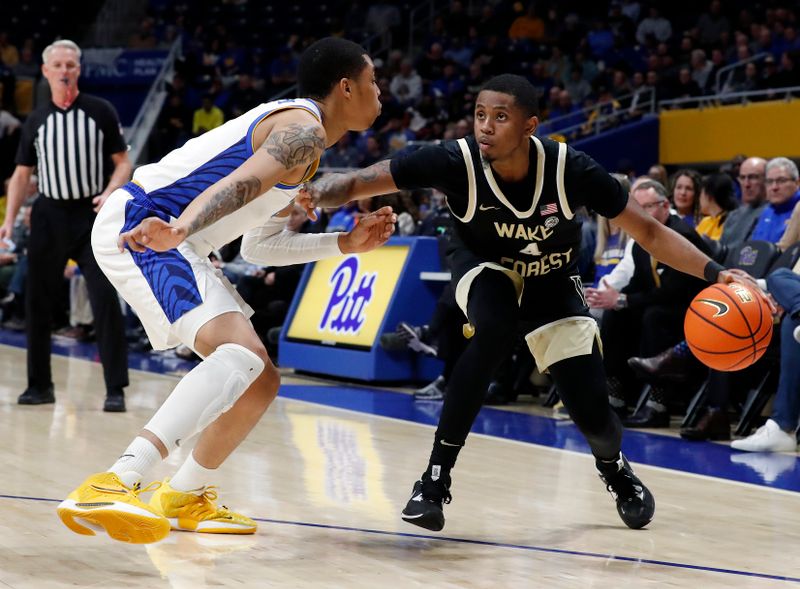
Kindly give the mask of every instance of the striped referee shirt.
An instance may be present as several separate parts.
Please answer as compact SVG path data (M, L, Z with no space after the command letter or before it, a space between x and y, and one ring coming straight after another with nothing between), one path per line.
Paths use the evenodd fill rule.
M60 109L52 102L32 112L25 122L16 159L16 165L38 167L39 192L46 197L56 200L76 200L95 197L104 190L114 169L111 154L127 151L117 113L112 105L106 100L80 93L71 106L65 110Z

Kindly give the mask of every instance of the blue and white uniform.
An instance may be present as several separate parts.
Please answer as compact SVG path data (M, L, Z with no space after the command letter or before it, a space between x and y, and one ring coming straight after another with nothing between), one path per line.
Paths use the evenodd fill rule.
M265 103L211 131L189 141L157 162L137 169L131 182L112 193L98 215L92 231L92 247L98 263L111 282L139 316L154 349L166 349L182 342L193 348L196 333L206 322L226 312L243 312L248 318L253 312L222 274L209 262L208 253L251 231L258 231L260 227L295 198L301 185L278 184L239 209L189 237L175 249L161 253L153 251L120 253L117 247L118 235L135 227L146 218L156 216L167 221L177 218L194 199L210 186L233 172L253 154L253 133L258 125L273 113L288 109L305 109L320 121L321 114L316 104L308 99L292 99ZM318 161L309 167L303 182L309 179L318 168Z

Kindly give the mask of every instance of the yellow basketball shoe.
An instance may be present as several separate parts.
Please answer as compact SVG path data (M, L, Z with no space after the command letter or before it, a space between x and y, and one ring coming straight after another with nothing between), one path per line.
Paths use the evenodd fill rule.
M126 486L114 473L104 472L90 476L63 501L58 505L57 512L63 523L74 532L84 535L95 535L95 531L105 531L113 539L124 542L142 544L156 542L166 537L170 530L169 522L160 514L141 501L138 497L139 493L155 489L156 483L142 490L139 484L134 488Z
M217 507L215 503L217 496L216 487L212 486L205 487L202 494L186 493L172 489L169 484L169 479L165 479L158 490L152 496L149 504L151 509L167 518L172 529L207 533L228 534L252 534L256 532L257 524L251 519L243 515L228 510L225 506Z

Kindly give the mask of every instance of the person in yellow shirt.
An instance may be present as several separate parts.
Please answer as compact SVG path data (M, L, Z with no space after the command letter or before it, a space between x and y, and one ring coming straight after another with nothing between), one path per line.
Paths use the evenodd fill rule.
M211 95L203 96L202 107L194 112L192 130L194 135L197 136L220 126L224 123L224 115L221 109L214 105Z
M700 196L700 210L704 216L698 224L696 230L699 234L704 235L715 241L719 240L722 234L724 224L729 213L739 206L735 196L733 181L728 174L717 173L711 175L704 180Z

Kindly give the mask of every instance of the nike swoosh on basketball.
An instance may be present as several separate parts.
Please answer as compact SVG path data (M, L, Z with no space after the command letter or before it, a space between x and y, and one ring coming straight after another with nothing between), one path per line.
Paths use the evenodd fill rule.
M483 204L479 205L479 210L481 211L498 210L501 208L497 206L492 206L482 205Z

